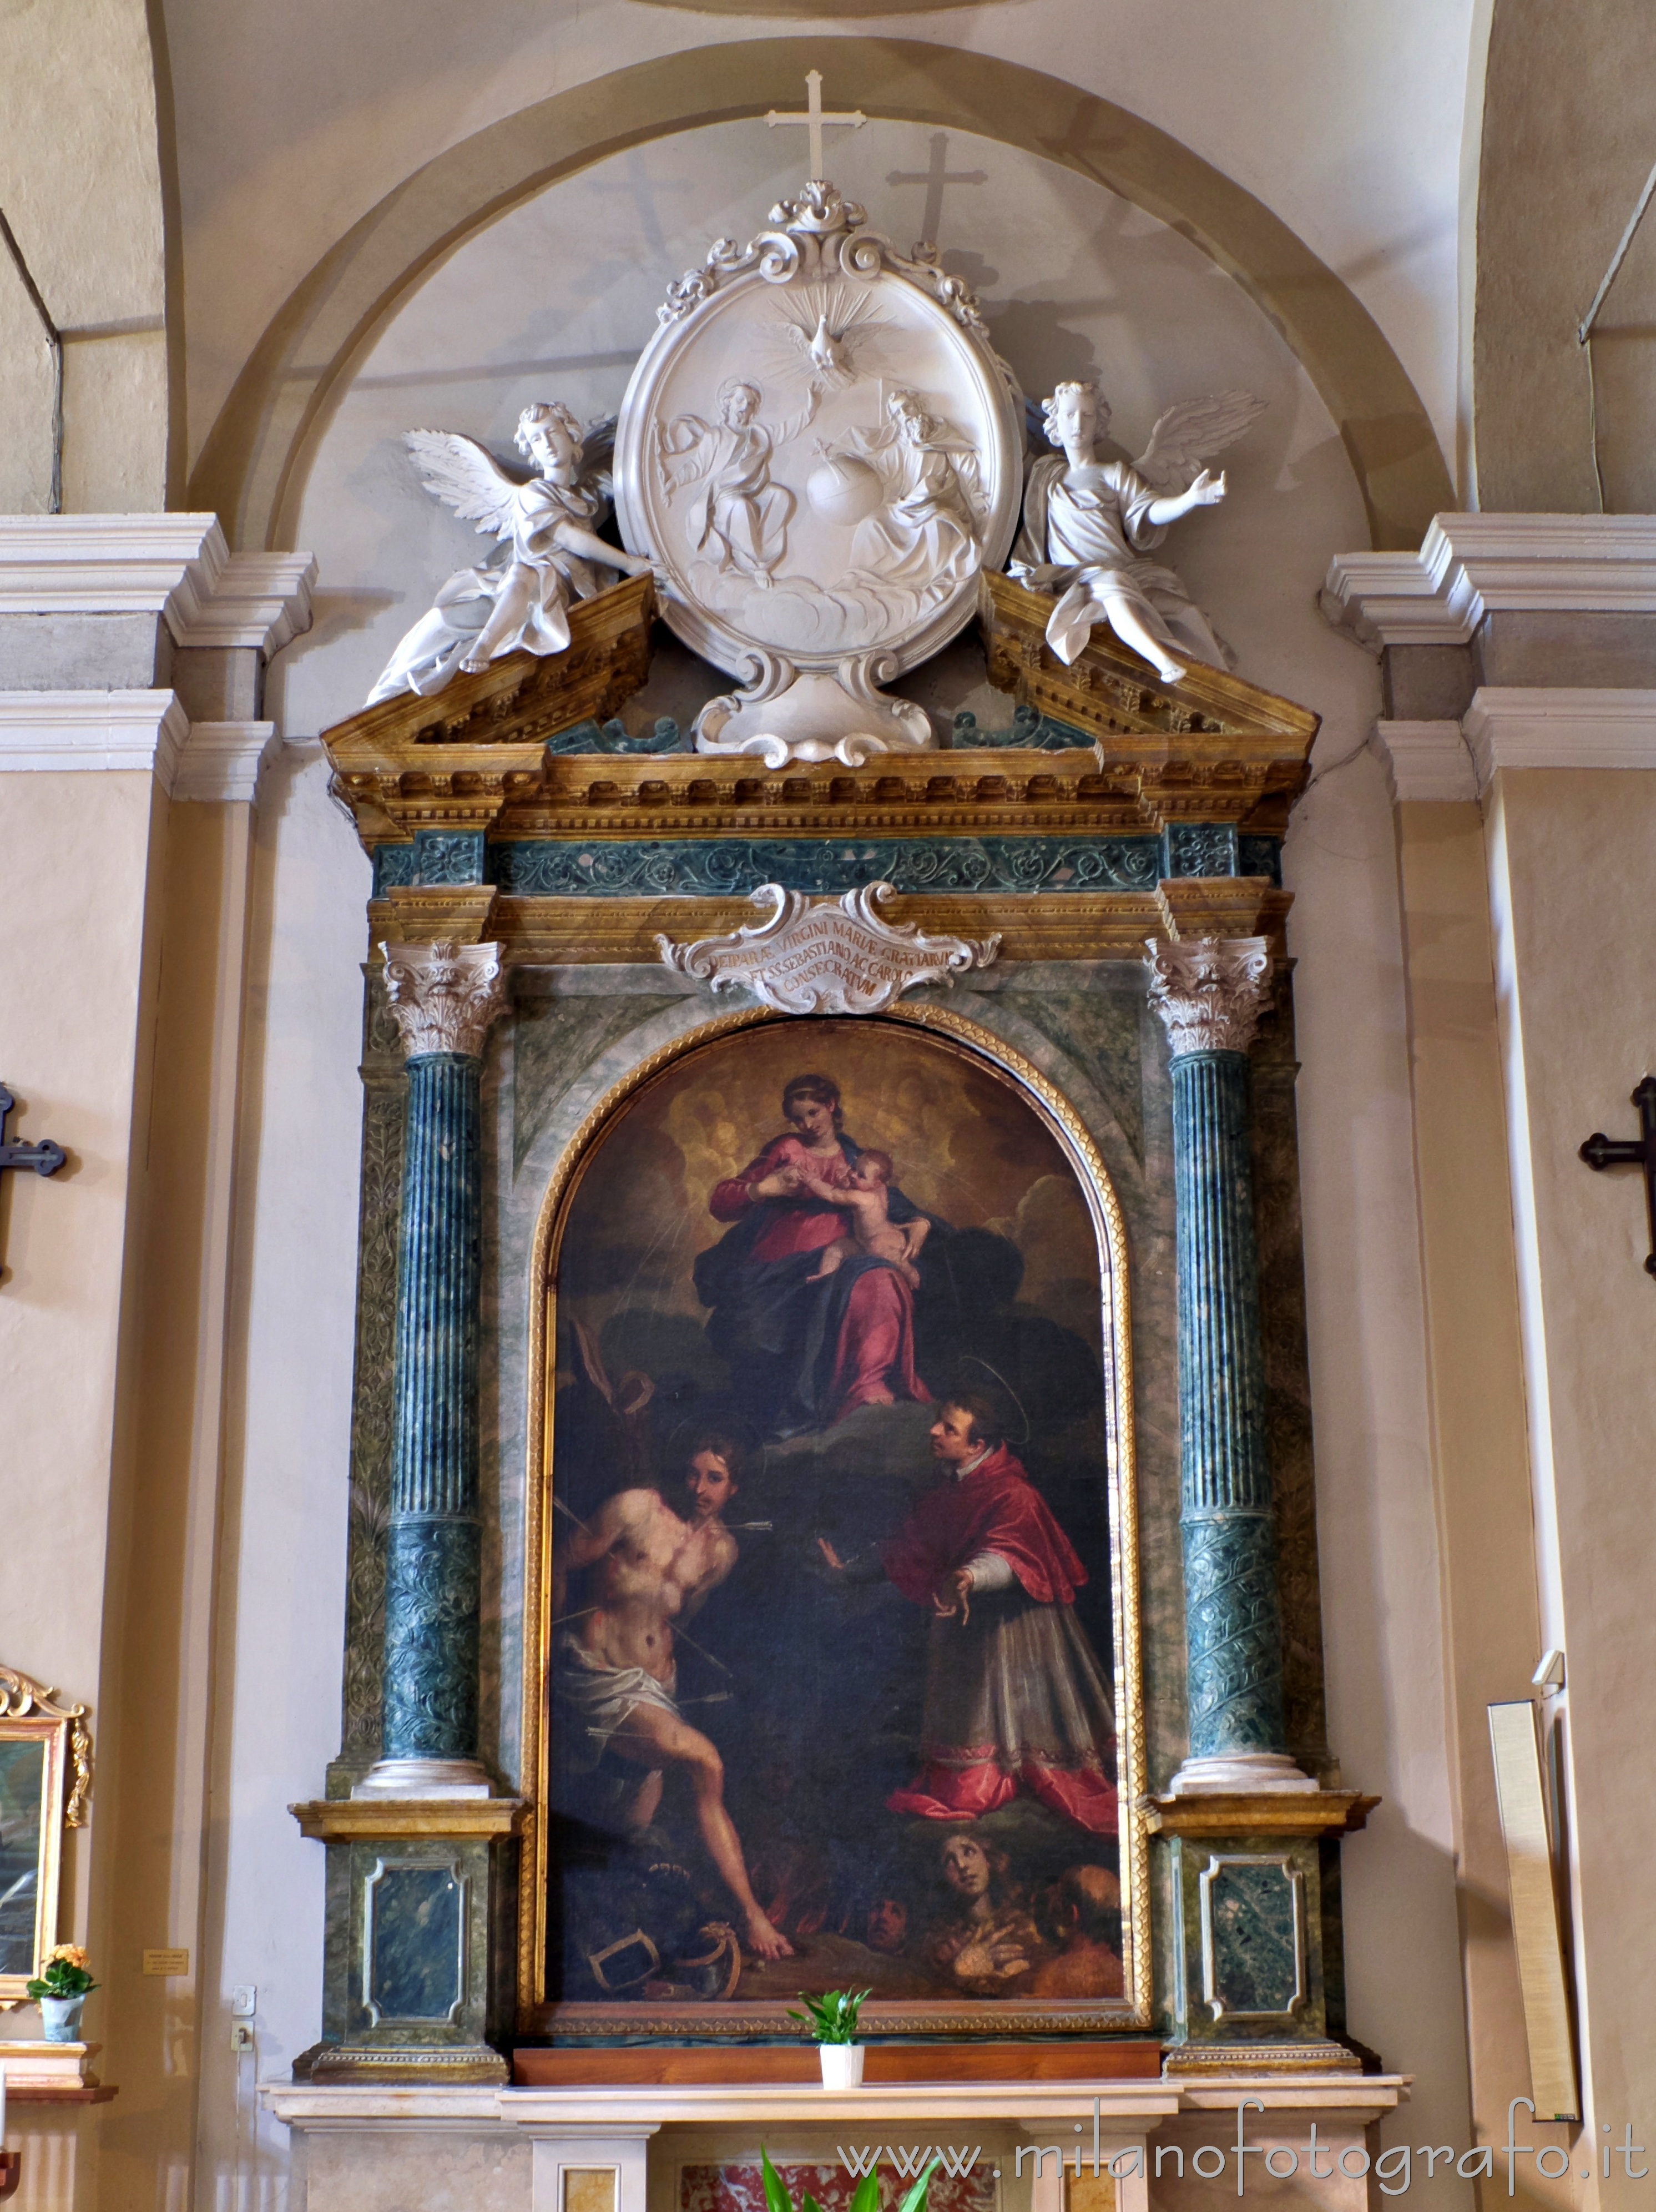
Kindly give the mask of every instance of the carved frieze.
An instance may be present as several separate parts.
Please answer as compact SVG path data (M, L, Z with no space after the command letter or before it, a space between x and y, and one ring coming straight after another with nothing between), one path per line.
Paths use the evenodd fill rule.
M892 888L878 881L847 892L840 899L812 900L773 883L753 893L753 904L767 912L764 920L731 934L679 945L663 934L656 939L661 959L670 969L709 983L713 990L744 987L763 1003L790 1014L868 1014L880 1012L907 988L920 982L951 981L955 975L991 963L998 951L999 936L976 942L946 936L929 937L911 925L892 925L875 910Z

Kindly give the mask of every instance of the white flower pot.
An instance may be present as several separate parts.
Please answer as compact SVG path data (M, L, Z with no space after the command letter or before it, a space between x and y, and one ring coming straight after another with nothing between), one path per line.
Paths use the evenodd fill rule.
M821 2063L822 2086L828 2090L848 2090L861 2085L864 2075L864 2046L854 2044L844 2045L820 2044L818 2047Z
M71 1997L45 1996L39 2000L45 2040L51 2043L74 2043L79 2039L81 2019L86 1999L82 1995Z

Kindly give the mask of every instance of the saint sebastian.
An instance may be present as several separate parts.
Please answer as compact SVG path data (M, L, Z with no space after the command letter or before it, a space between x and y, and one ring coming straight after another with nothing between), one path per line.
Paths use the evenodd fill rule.
M629 1812L630 1826L646 1827L657 1814L668 1767L683 1771L691 1787L700 1832L713 1863L738 1904L746 1947L761 1959L791 1955L791 1947L764 1915L753 1894L737 1831L723 1801L723 1763L714 1743L681 1718L676 1702L675 1624L692 1616L731 1571L739 1551L721 1516L737 1490L730 1451L707 1443L693 1452L685 1481L690 1516L683 1520L653 1488L632 1488L609 1498L591 1521L556 1549L554 1612L565 1626L554 1649L554 1690L573 1729L585 1733L591 1765L606 1750L646 1771ZM590 1570L586 1607L566 1617L567 1577L579 1569Z

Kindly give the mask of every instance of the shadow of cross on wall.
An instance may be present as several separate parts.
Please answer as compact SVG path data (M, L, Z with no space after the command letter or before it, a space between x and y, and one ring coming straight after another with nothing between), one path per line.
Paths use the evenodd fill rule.
M931 137L929 165L925 172L889 172L886 180L889 185L922 185L927 187L919 238L922 242L935 248L941 232L943 192L948 185L983 185L989 179L985 170L951 172L947 169L948 133L940 131Z

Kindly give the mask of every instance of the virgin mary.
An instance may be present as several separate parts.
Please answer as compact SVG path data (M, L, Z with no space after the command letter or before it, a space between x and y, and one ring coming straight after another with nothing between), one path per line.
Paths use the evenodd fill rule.
M708 1340L730 1369L733 1399L761 1436L772 1439L829 1428L860 1405L931 1399L914 1366L913 1271L894 1258L845 1246L848 1213L804 1185L846 1187L864 1149L845 1133L839 1088L828 1076L803 1073L785 1085L781 1112L792 1128L772 1139L740 1174L718 1182L709 1201L714 1218L732 1224L720 1240L697 1258L694 1273L698 1296L712 1310ZM919 1211L894 1183L887 1190L886 1220L898 1226L919 1218ZM830 1245L841 1249L837 1265L825 1270L825 1255Z

